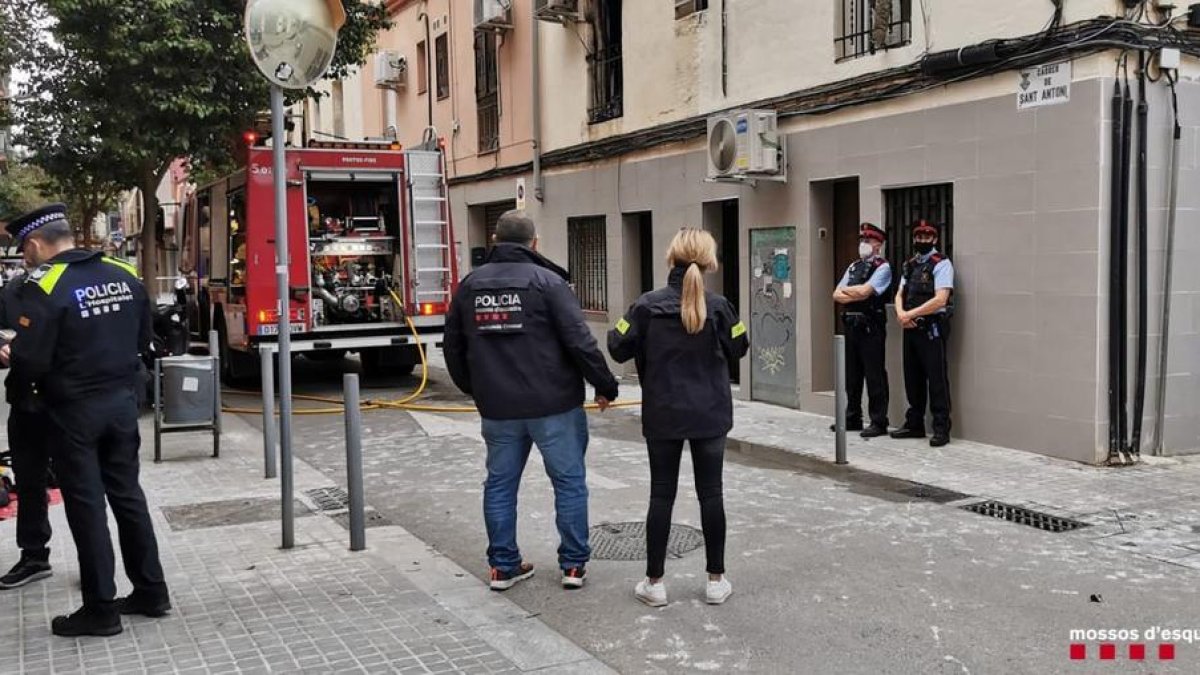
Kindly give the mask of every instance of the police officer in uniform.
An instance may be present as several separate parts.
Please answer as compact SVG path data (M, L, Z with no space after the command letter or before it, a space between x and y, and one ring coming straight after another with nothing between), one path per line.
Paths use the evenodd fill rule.
M457 387L475 399L482 418L482 433L487 446L487 478L484 491L484 516L489 539L490 588L501 592L534 575L533 566L522 559L516 537L518 487L532 444L538 447L555 492L556 523L560 534L559 561L564 589L583 587L590 551L588 540L588 496L585 461L588 430L584 409L585 379L595 387L597 404L603 409L618 395L618 385L588 327L578 301L568 285L568 273L536 252L535 224L521 211L508 211L500 217L496 230L496 242L485 263L461 281L446 321L444 352L448 370Z
M52 534L48 513L47 495L50 447L48 430L50 422L35 382L17 369L12 369L6 379L6 399L10 406L7 428L19 501L17 517L17 545L21 552L19 560L0 580L0 590L14 589L52 575L48 547ZM14 332L22 313L22 297L27 288L22 277L18 276L11 279L0 291L0 329ZM6 344L1 350L10 351Z
M60 636L114 635L122 631L120 613L162 616L171 608L151 519L138 477L140 440L135 389L141 351L149 347L151 328L149 299L132 266L94 252L75 249L73 233L61 203L37 210L7 225L20 243L30 272L11 350L11 367L37 381L46 400L55 466L63 494L67 518L78 553L83 601L79 611L53 619L52 632ZM115 514L126 574L135 588L130 596L115 600L114 557L106 516L105 499Z
M860 431L863 438L884 437L888 432L889 389L885 364L886 340L886 295L892 283L892 272L889 262L880 254L886 239L885 231L870 223L860 225L859 259L849 266L833 294L834 301L843 307L842 317L845 328L847 395L846 424L849 431ZM862 395L864 379L868 393L870 425L863 429Z
M894 438L923 438L925 434L926 399L934 422L930 446L940 447L949 443L951 408L946 346L949 337L954 283L954 268L950 260L937 250L938 229L926 220L917 220L912 229L915 256L905 263L899 289L895 298L897 318L904 331L903 350L905 384L908 406L904 427L890 434Z

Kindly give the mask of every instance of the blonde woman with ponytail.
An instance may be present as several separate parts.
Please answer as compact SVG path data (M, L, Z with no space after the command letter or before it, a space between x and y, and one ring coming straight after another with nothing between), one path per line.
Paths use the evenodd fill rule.
M724 448L727 434L732 427L732 399L729 381L730 366L742 358L748 349L748 333L728 300L705 289L705 276L718 270L715 239L706 231L684 227L672 240L666 260L670 269L667 286L642 295L608 334L608 352L618 363L634 359L643 389L643 434L647 441L651 478L651 494L646 527L648 557L646 579L636 584L635 597L649 606L665 606L668 602L663 576L668 538L684 442L690 447L705 539L708 580L705 595L708 604L722 604L733 591L724 569L725 519L722 480Z

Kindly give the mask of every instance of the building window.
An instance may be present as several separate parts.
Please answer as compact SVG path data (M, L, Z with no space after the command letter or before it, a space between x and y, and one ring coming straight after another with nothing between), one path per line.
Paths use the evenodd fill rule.
M837 61L844 61L880 51L906 45L911 41L911 22L912 0L836 0L838 4L838 36L834 43Z
M479 154L494 152L499 149L499 119L500 115L499 94L499 73L497 61L497 44L496 33L492 31L476 31L475 36L475 89L477 109Z
M568 220L569 269L571 277L571 283L579 299L583 310L593 312L608 312L607 288L606 224L604 216L593 217L572 218Z
M450 94L449 59L448 46L448 35L444 33L435 39L436 80L437 97L439 101L448 98Z
M953 248L953 184L938 184L897 189L884 190L885 212L885 225L888 235L889 259L897 270L901 269L902 264L913 256L911 227L917 219L925 219L939 229L938 250L951 257Z
M596 5L593 29L593 40L594 48L588 58L590 87L589 122L594 124L621 117L623 112L622 29L621 0L599 0Z
M675 16L676 20L682 19L698 12L708 9L708 0L676 0L675 7Z
M428 90L428 60L427 49L425 41L420 41L417 45L416 51L417 67L417 94L425 94Z

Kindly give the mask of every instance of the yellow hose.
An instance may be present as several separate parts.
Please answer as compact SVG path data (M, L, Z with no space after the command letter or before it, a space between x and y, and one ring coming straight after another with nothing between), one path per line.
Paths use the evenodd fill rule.
M478 413L476 406L443 406L425 405L413 403L427 388L429 371L427 358L415 325L407 314L404 319L414 338L420 359L422 373L420 383L416 390L403 398L396 400L384 400L366 399L359 404L362 411L385 410L402 410L422 412L451 413ZM309 395L293 395L294 400L331 404L338 407L326 407L293 409L293 415L340 415L344 413L344 399ZM262 408L243 408L222 406L222 412L234 414L262 414ZM252 396L261 393L235 390L224 390L224 394L236 396ZM623 408L639 406L640 401L609 404L608 408ZM403 302L392 289L388 290L398 306L403 306ZM590 402L583 407L588 410L598 410L599 406Z

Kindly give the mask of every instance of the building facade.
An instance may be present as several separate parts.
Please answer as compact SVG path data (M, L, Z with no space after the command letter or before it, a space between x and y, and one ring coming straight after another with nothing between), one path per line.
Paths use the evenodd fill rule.
M954 436L1092 463L1110 456L1110 279L1113 179L1113 89L1137 84L1139 49L1150 55L1147 91L1147 365L1143 452L1152 444L1163 306L1172 308L1162 446L1168 454L1200 451L1200 413L1190 403L1200 392L1200 279L1187 261L1200 246L1200 199L1186 187L1196 180L1200 93L1185 20L1167 38L1160 15L1129 14L1117 0L1057 3L926 0L687 0L674 2L515 0L511 3L400 0L388 3L396 26L378 39L381 52L404 57L404 86L378 89L374 62L307 112L314 132L353 137L392 136L411 146L432 126L448 148L454 211L464 266L477 259L497 215L520 201L540 225L542 251L569 267L582 303L599 336L641 292L665 281L665 246L679 226L700 226L712 232L720 244L723 269L709 284L735 301L751 329L752 352L738 375L740 396L827 415L833 413L833 337L839 329L830 293L855 251L858 222L878 223L890 233L889 257L897 268L907 254L908 227L918 216L936 222L958 272L949 360L954 404ZM709 116L742 108L773 110L786 154L786 176L711 181ZM1173 276L1169 305L1164 302L1167 207L1174 116L1168 79L1157 66L1167 42L1184 53L1175 75L1181 133ZM901 420L904 404L899 326L888 327L893 422ZM1137 344L1136 240L1130 235L1129 346ZM1135 390L1136 350L1126 356L1129 410Z

